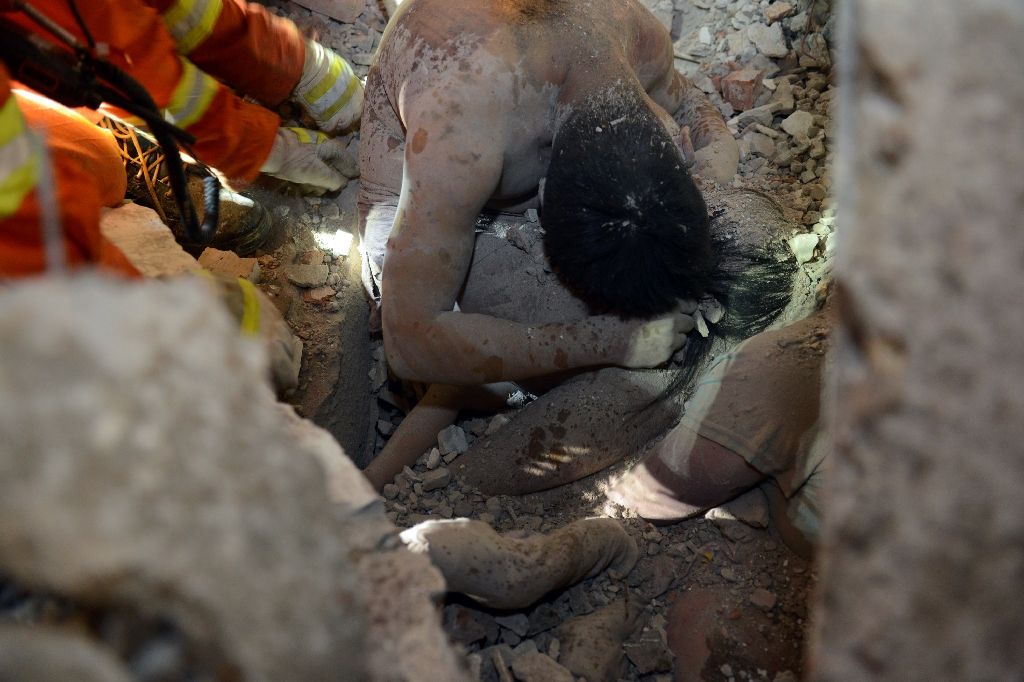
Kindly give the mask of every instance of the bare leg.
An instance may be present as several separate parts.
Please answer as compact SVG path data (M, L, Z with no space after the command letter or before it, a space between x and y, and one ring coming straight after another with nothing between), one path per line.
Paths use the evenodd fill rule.
M750 466L743 458L713 441L692 433L680 425L667 436L650 455L628 473L606 493L611 501L631 509L643 518L654 521L677 521L698 515L733 498L764 480L766 476ZM696 438L692 447L680 463L678 453L670 457L659 456L668 448L673 448L677 438ZM663 462L666 458L673 462L672 469ZM680 447L677 452L686 450Z
M417 553L427 553L444 576L449 590L470 596L485 606L506 609L527 607L551 591L568 586L609 569L611 577L622 578L635 566L638 556L635 542L615 520L604 518L591 518L578 521L548 534L519 539L500 535L484 522L463 519L426 521L404 531L400 536L410 550Z
M379 455L362 471L378 492L407 466L412 466L421 454L437 442L437 434L455 421L459 411L470 407L478 409L497 409L504 405L504 397L507 393L506 384L499 384L477 387L461 387L436 384L430 386L426 394L408 414L391 437Z

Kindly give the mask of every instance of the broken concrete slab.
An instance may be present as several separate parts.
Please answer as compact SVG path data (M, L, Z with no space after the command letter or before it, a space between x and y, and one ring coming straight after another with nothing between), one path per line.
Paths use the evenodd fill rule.
M143 276L152 278L172 276L201 269L199 263L178 244L173 233L161 220L158 214L151 209L129 202L117 208L103 210L100 222L100 230L103 236L115 246Z
M135 678L110 650L79 635L44 627L4 625L0 629L0 679L21 682L55 682L61 680L80 682L132 682Z
M0 357L0 406L0 572L19 583L98 608L117 604L166 620L211 653L205 664L216 670L234 670L247 679L397 679L428 669L439 679L464 679L445 640L430 595L444 588L440 576L427 562L386 541L394 531L379 508L348 496L360 475L346 458L333 456L334 467L347 468L345 497L353 507L332 504L316 448L294 433L261 374L266 362L260 346L240 337L220 302L198 281L125 283L88 275L70 280L36 280L6 287L0 294L0 334L6 350Z

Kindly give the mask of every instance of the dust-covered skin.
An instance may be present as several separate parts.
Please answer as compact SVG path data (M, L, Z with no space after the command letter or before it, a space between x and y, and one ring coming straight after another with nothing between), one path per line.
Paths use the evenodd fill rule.
M476 441L451 467L452 473L464 483L489 495L521 495L557 487L596 473L634 453L638 453L651 441L664 433L677 422L682 411L682 399L657 401L676 375L673 370L630 371L617 368L607 368L577 377L553 389L523 409L501 429Z
M578 4L562 0L480 3L409 0L390 23L367 80L361 149L363 229L376 208L396 207L386 251L386 272L381 289L383 333L389 363L400 376L421 381L468 385L521 379L593 365L654 366L666 360L683 341L681 315L653 321L625 321L615 316L591 316L581 320L541 325L517 323L485 315L452 312L469 270L474 241L473 224L482 207L525 207L535 197L548 163L553 136L566 114L588 97L625 85L642 87L648 105L678 140L679 130L668 114L696 92L672 69L672 46L665 28L639 3L602 0Z
M519 538L499 534L483 522L464 519L426 521L402 532L401 539L412 552L428 554L434 566L441 571L449 591L462 593L491 608L510 609L530 606L551 591L567 587L608 570L613 579L623 578L631 571L638 558L636 543L616 520L604 518L591 518L578 521L546 534Z

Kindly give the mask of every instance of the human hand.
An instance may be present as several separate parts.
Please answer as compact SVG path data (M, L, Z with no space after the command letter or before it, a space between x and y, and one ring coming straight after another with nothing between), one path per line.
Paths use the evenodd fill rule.
M695 325L693 317L678 310L664 316L650 320L637 321L633 320L626 322L628 337L626 349L621 365L628 368L648 368L664 364L685 342L687 333L693 329Z
M350 178L359 177L358 165L348 152L345 143L338 139L328 137L325 133L298 128L279 128L271 152L260 172L303 186L308 192L321 194L326 191L336 191L344 187Z

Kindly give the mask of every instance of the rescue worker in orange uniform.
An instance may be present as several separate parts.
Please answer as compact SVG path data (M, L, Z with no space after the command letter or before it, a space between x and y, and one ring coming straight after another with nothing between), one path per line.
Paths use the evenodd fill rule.
M303 36L291 21L271 14L262 7L239 0L77 0L75 4L89 36L81 29L68 0L30 0L32 6L86 44L106 45L107 59L144 85L167 119L197 138L192 148L199 160L215 168L236 186L252 181L260 172L319 190L335 190L346 180L338 167L344 158L344 144L323 134L341 131L357 122L362 109L362 85L342 57ZM8 73L0 70L0 276L36 273L44 268L39 183L43 158L48 155L53 174L54 192L68 263L103 262L125 270L130 267L104 246L98 230L100 207L119 205L126 189L124 165L112 134L94 125L95 120L27 91L11 89ZM324 132L282 127L279 117L267 108L242 100L235 90L272 107L291 96ZM3 17L51 41L55 40L25 13L12 11L14 3L0 0Z

